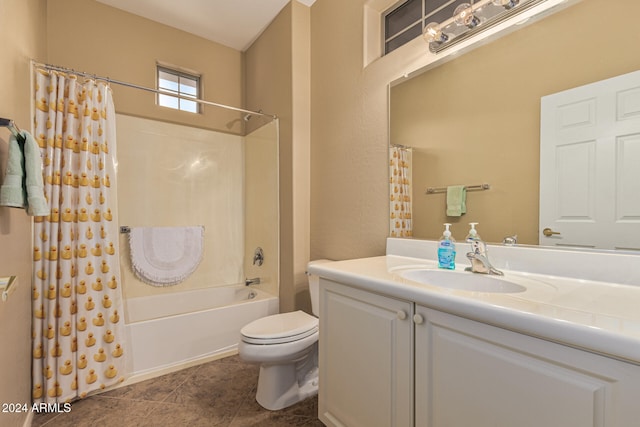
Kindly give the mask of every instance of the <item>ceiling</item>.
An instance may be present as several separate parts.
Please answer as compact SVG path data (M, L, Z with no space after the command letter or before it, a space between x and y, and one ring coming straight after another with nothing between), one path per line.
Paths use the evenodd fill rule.
M196 35L240 51L246 50L291 0L139 0L96 0L102 3L125 11ZM295 0L308 6L312 5L315 0Z

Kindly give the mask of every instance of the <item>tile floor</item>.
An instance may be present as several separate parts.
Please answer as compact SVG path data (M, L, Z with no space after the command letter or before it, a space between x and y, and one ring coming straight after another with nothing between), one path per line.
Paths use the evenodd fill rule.
M52 414L39 414L34 417L33 426L60 427L82 427L86 426L117 427L182 427L213 426L236 427L254 426L265 427L284 427L288 426L311 427L323 427L322 423L317 419L317 397L307 399L291 407L278 411L266 411L255 400L259 366L243 363L237 355L193 367L87 398L73 403L70 413Z

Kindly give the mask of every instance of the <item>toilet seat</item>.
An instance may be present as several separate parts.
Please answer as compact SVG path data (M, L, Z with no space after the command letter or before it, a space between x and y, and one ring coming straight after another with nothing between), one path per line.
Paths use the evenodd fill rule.
M318 319L300 310L293 312L273 315L258 319L248 324L241 329L242 341L251 344L267 345L287 343L303 339L318 332Z

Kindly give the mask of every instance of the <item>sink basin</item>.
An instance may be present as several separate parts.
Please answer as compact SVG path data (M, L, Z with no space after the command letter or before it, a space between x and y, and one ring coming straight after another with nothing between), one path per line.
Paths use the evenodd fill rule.
M400 276L409 280L425 284L452 289L470 291L490 293L516 293L526 291L525 287L519 284L512 282L505 278L468 272L449 271L428 269L413 269L399 272Z

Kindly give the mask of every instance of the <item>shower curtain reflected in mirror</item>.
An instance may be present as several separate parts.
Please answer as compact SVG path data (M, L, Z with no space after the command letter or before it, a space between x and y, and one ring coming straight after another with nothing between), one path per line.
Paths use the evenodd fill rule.
M413 236L412 219L412 150L408 148L396 146L389 147L389 172L390 194L390 227L389 235L392 237L409 237Z
M37 69L35 79L35 137L40 147L44 166L45 194L52 211L48 217L36 217L34 231L33 343L33 401L47 403L66 402L121 381L127 370L124 341L124 327L120 279L116 195L116 169L115 112L110 88L105 82L88 80L82 82L74 75Z

